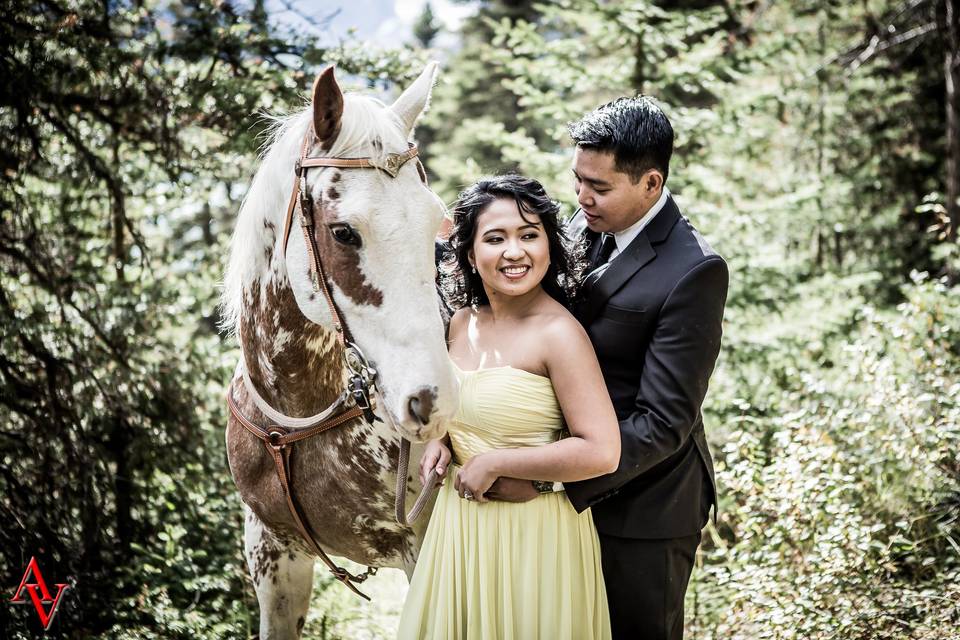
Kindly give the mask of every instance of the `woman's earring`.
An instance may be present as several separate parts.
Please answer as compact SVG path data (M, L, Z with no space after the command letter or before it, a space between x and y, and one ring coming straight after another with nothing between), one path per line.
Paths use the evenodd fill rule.
M471 268L473 274L476 274L477 272L476 266L474 265L472 265Z

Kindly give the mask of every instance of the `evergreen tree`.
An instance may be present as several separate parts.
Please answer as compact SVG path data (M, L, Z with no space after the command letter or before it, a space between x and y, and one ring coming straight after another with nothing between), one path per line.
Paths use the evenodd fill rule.
M430 48L434 39L441 29L435 20L433 10L430 2L427 2L424 7L413 26L413 33L416 40L422 48Z
M500 28L535 22L540 14L539 6L531 0L485 0L479 4L477 13L466 20L460 29L461 49L449 62L442 82L438 84L431 99L431 110L418 127L417 136L427 159L426 167L432 178L438 178L445 197L449 198L465 183L460 168L466 163L483 171L503 172L517 169L519 164L515 159L503 155L492 141L505 132L524 138L533 134L538 141L545 139L539 131L527 131L518 117L522 112L517 94L510 88L511 77L508 70L500 64L495 35ZM456 148L455 158L446 149Z

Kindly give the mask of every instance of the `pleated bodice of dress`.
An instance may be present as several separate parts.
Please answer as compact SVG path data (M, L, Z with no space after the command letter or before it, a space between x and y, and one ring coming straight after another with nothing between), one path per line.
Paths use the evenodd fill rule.
M563 424L563 416L549 378L509 366L464 371L453 365L460 383L460 406L449 433L455 463L462 464L475 455L497 449L537 446L554 442L560 437Z

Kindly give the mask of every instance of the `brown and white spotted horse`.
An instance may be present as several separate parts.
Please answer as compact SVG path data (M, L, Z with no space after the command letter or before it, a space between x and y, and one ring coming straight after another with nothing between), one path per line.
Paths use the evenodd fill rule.
M239 337L243 355L229 390L239 413L264 428L271 424L269 410L298 420L319 414L343 397L348 375L331 305L312 279L312 243L318 254L337 313L376 371L382 400L376 411L383 421L354 420L296 444L288 478L306 529L324 552L375 567L399 567L411 574L427 518L412 527L399 526L394 517L394 481L400 433L415 442L440 437L455 408L455 382L447 354L434 280L434 239L444 211L443 203L426 185L419 161L395 162L411 155L409 140L416 120L428 101L437 69L433 62L391 107L364 95L342 94L330 68L316 79L310 108L279 123L239 213L224 285L224 315ZM245 553L259 599L261 640L299 638L309 604L315 555L297 528L269 448L232 416L226 434L230 468L245 505ZM367 158L386 169L310 165L303 184L316 223L304 235L297 220L287 242L282 229L300 152L311 158Z

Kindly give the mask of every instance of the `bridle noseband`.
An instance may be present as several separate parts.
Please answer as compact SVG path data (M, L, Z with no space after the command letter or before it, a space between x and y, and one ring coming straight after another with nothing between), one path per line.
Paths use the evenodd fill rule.
M374 566L358 576L335 564L323 550L308 530L292 492L290 470L291 446L296 442L307 439L362 416L370 424L383 421L375 412L377 401L385 408L378 385L378 373L355 342L330 292L317 245L314 230L316 223L312 197L307 185L307 170L316 167L333 167L349 169L379 169L395 179L405 163L418 156L417 146L411 144L406 152L387 154L382 160L371 158L308 157L309 148L316 138L311 124L304 138L295 168L295 179L285 216L282 253L285 258L295 210L299 208L301 225L309 258L311 278L314 290L323 294L332 316L336 338L343 351L342 365L348 374L347 387L332 405L312 418L295 418L282 414L269 405L256 390L247 372L243 355L238 368L248 395L257 407L270 421L265 429L243 415L237 404L231 387L227 395L228 405L232 414L243 427L263 442L274 463L294 523L311 550L322 559L336 578L357 594L369 600L354 584L363 582L377 570ZM395 507L395 517L401 526L409 526L419 516L436 482L436 472L432 470L409 514L405 512L406 479L409 460L410 443L401 433L400 454L398 462ZM417 166L421 181L426 184L425 172L418 158ZM388 421L400 432L389 411L385 411Z

